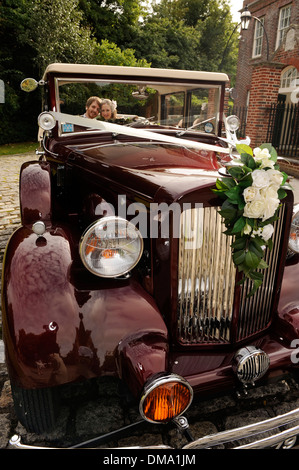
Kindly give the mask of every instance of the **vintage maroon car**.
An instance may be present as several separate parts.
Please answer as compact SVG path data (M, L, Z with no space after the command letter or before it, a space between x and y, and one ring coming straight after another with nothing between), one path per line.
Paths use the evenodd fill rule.
M150 422L163 423L180 418L190 405L195 394L210 395L266 382L285 373L296 373L298 365L294 352L299 336L298 256L292 233L293 251L289 249L289 235L293 212L292 190L283 201L279 219L275 224L272 250L267 253L269 267L262 286L253 296L248 297L250 281L241 286L236 281L238 274L232 259L231 237L224 234L223 221L218 211L222 201L211 190L235 152L237 117L224 118L228 77L220 73L92 65L50 64L39 84L43 89L43 111L38 120L42 145L39 159L22 165L20 176L20 201L22 224L11 237L7 246L3 274L3 331L8 369L18 418L30 432L41 433L53 425L55 404L54 392L60 385L102 376L114 376L126 383L131 393L138 400L141 417ZM118 116L106 121L99 116L93 120L85 116L85 104L89 97L112 100ZM245 435L260 429L274 429L299 418L299 410L242 429ZM229 435L209 437L209 444L234 437L231 430ZM22 82L22 89L32 90L33 79ZM187 445L191 448L202 444L196 441ZM283 439L275 435L271 444ZM294 436L299 431L293 430L286 437Z

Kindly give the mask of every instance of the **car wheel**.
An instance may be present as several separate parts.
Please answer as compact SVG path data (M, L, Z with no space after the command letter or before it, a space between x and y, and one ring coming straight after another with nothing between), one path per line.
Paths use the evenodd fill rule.
M24 389L12 384L12 393L15 411L18 419L28 432L32 432L37 434L41 434L49 430L54 427L59 408L55 389L50 388L36 389Z

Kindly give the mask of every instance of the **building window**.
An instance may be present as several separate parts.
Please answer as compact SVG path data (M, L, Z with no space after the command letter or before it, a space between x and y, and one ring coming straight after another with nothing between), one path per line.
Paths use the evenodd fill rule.
M276 49L280 46L283 40L285 33L286 29L288 28L290 24L291 12L291 7L290 5L285 7L280 10L278 28L277 36Z
M253 53L252 57L257 57L261 56L262 50L262 46L264 30L263 26L264 22L264 18L263 18L259 20L261 21L255 21L255 29L254 38L253 49Z
M294 67L291 67L287 69L282 73L281 78L280 89L287 89L291 88L296 87L298 82L297 81L299 78L299 74L298 70Z

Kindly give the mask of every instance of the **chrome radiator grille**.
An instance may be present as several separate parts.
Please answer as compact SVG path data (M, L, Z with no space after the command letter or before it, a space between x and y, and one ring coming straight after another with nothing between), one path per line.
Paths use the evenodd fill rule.
M233 264L230 245L232 241L230 237L223 234L225 227L218 212L220 207L192 208L181 213L181 233L179 241L177 318L178 324L178 339L185 344L220 343L228 343L232 341L232 329L233 315L238 315L237 329L233 335L238 341L266 327L270 319L272 296L278 259L278 254L283 222L283 207L279 222L276 222L273 238L273 249L266 252L265 260L270 267L264 271L264 280L263 285L251 298L245 298L251 289L251 282L246 282L240 291L241 295L239 311L234 312L236 270Z

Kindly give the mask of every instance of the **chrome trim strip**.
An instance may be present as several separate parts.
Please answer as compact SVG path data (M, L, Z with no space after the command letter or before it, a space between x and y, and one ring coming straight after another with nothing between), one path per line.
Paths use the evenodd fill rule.
M21 441L21 437L18 435L13 435L9 442L9 448L13 449L34 450L56 450L61 449L63 448L56 447L36 446L23 444ZM152 445L154 446L143 446L145 447L140 446L120 447L116 448L119 449L173 449L169 446L165 445L156 445L158 446ZM72 449L72 447L68 448L65 449ZM112 450L114 448L108 448Z
M194 449L209 448L230 442L252 437L263 432L272 432L275 430L279 431L277 434L265 438L259 439L249 444L245 444L240 446L234 447L235 449L250 448L262 448L269 447L296 435L299 434L299 425L285 431L281 431L277 428L290 424L299 419L299 408L298 408L279 416L245 426L206 436L187 444L183 449Z
M250 443L231 447L234 449L259 449L276 446L285 441L299 434L299 424L280 432L279 428L290 424L299 421L299 408L276 417L241 427L209 435L189 443L182 447L181 450L212 448L230 442L238 442L242 439L253 437L264 432L277 432L275 434L257 439ZM10 448L23 449L58 449L55 447L47 447L33 446L22 444L20 436L14 435L9 442ZM146 447L139 446L127 447L118 447L125 449L175 449L170 447L161 445Z

